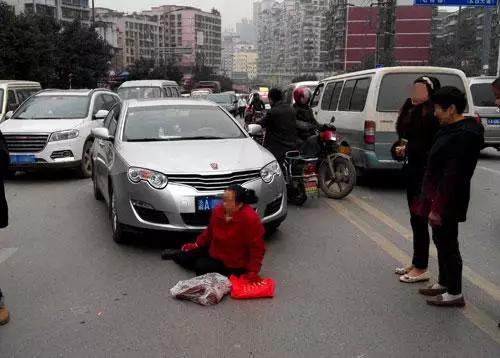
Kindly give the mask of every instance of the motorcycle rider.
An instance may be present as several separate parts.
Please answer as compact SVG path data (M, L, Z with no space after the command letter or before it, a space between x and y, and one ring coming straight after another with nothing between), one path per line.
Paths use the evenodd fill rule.
M268 97L270 102L271 108L263 119L259 123L262 127L266 129L266 133L263 146L271 152L280 163L282 162L285 156L286 152L294 150L297 148L298 141L296 122L296 114L292 107L283 102L283 98L281 90L274 88L270 90Z
M255 122L255 118L254 117L256 112L261 112L265 110L265 105L261 98L260 97L259 93L255 92L253 96L252 101L249 106L245 115L245 121L246 123L250 123Z
M309 104L312 96L312 91L306 87L297 87L292 94L295 102L293 105L296 115L296 124L299 141L300 152L308 156L314 156L319 150L319 144L316 137L316 130L321 126L315 119L312 109Z

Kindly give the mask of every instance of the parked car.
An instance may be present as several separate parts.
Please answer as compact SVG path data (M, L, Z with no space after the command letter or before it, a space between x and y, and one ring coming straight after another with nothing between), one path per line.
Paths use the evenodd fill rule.
M319 81L302 81L304 82L299 82L293 83L287 86L283 89L283 95L285 103L292 105L296 102L295 101L293 97L293 93L297 88L301 87L305 87L309 88L312 92L314 92L319 83Z
M236 95L231 93L223 93L219 94L212 94L208 95L206 99L215 103L219 105L233 115L236 116L238 112L238 100Z
M473 103L473 113L480 118L485 129L485 147L493 147L500 151L500 115L498 108L495 104L495 98L492 89L492 83L495 79L495 77L488 77L484 76L482 77L469 78L469 82Z
M413 67L402 67L381 68L358 72L354 72L328 78L321 81L314 93L311 103L316 119L321 123L330 123L334 117L338 136L342 144L350 147L354 163L360 172L364 170L389 169L400 169L402 164L393 160L390 150L397 137L395 126L399 111L405 100L409 97L413 81L419 77L424 75L436 77L440 80L442 86L451 85L457 87L467 94L468 104L472 103L470 90L467 84L467 79L462 71L446 68L417 66ZM467 108L467 115L472 112Z
M114 105L120 101L119 97L113 92L103 89L94 90L44 90L34 95L27 100L12 114L11 118L0 124L0 129L3 133L11 156L10 170L32 170L40 168L72 168L77 169L82 177L91 177L91 157L90 152L92 145L91 129L102 126L103 120Z
M96 139L92 157L94 192L96 199L105 199L110 209L114 241L122 242L128 230L139 231L147 229L184 232L197 232L207 226L212 208L220 203L223 192L230 184L239 184L256 191L259 201L254 207L270 231L276 229L287 216L287 204L285 184L277 161L269 152L254 142L233 117L214 103L203 100L177 99L160 99L156 100L133 100L118 104L111 110L104 122L104 127L92 130Z
M179 85L175 81L159 80L141 80L137 81L129 81L125 82L119 87L118 94L122 100L133 99L162 98L165 97L180 97L181 93Z
M41 86L39 82L3 80L0 80L0 122L5 121L7 112L12 112L16 110L22 103L32 95L37 92L41 90Z

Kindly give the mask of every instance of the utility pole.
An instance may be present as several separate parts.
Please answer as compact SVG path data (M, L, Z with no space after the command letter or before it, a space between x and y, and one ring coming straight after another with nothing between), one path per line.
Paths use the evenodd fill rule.
M492 10L488 8L484 8L484 17L483 36L482 57L481 62L482 66L482 70L485 75L489 74L490 53L491 47L492 23Z
M383 0L371 5L378 6L379 12L379 22L376 37L375 66L379 65L381 61L385 63L385 59L389 59L393 57L395 28L395 14L396 0ZM382 59L381 52L381 42L382 44L382 49L385 55ZM380 40L382 36L383 41Z
M92 0L92 27L95 27L95 3L94 5L95 0Z

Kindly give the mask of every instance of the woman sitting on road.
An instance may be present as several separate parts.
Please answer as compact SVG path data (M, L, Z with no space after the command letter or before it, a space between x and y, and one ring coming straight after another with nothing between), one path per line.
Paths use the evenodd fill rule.
M250 205L257 202L257 198L253 190L246 189L238 185L232 185L225 191L222 204L214 209L208 227L197 239L195 243L188 243L182 246L181 250L165 250L162 254L162 259L172 259L181 266L194 271L199 275L215 272L228 276L233 274L238 276L243 275L248 279L256 279L260 270L265 252L264 235L265 231L259 216Z

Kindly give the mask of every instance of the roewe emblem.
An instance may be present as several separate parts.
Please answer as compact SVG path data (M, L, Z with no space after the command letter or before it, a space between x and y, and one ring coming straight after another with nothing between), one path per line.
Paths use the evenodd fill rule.
M210 167L214 170L218 170L219 166L217 163L210 163Z

